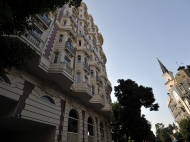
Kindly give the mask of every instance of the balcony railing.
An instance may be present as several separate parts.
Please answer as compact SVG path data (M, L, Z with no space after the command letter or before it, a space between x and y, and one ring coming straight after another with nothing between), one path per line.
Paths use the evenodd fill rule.
M45 14L37 14L47 26L50 26L51 22L50 18L48 17L47 13L43 13Z
M37 37L34 33L30 32L28 32L26 36L27 39L31 41L34 45L39 46L41 41L40 41L39 37Z
M96 80L102 87L102 81L99 76L96 76Z
M66 42L65 46L68 51L74 56L75 52L75 48L73 47L69 41L66 41Z
M89 72L90 72L90 67L86 61L83 63L83 67Z

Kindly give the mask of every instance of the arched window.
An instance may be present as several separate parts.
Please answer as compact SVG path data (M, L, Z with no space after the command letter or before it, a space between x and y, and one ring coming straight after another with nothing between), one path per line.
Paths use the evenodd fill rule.
M48 96L42 96L41 99L45 101L50 103L55 104L52 98Z
M62 42L63 38L63 35L61 33L59 37L59 42Z
M92 69L91 71L90 74L91 72L91 77L94 77L94 73Z
M88 120L88 134L89 136L93 136L94 135L93 132L93 121L91 117L89 117Z
M68 129L68 132L77 133L78 131L78 115L76 110L74 109L72 109L69 113Z
M104 134L103 125L101 121L100 124L100 132L101 138L104 138Z
M81 57L82 56L78 55L78 63L81 63Z
M82 22L80 22L80 26L82 26Z

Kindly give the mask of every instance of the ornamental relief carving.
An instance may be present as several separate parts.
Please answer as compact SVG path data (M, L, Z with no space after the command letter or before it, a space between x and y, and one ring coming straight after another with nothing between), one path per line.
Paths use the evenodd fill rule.
M55 85L57 84L46 82L48 81L44 81L42 82L40 87L42 91L51 96L55 97L59 97L60 93L60 92L57 86Z

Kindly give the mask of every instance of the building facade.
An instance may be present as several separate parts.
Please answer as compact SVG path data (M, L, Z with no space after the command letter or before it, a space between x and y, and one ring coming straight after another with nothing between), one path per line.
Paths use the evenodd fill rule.
M38 14L33 17L35 21L34 30L29 32L26 36L17 37L12 35L12 37L24 42L36 51L36 56L32 61L28 62L28 66L25 70L19 71L13 69L0 76L0 134L2 141L27 142L112 142L110 123L114 118L111 103L111 99L110 95L112 90L111 84L106 73L106 65L107 59L102 47L104 41L103 37L94 23L93 17L88 13L86 4L82 2L79 8L64 6L57 11L43 14Z
M184 119L190 118L190 66L187 66L185 69L185 66L182 66L178 68L178 72L176 74L174 78L173 73L173 72L167 70L165 66L158 60L159 63L162 71L163 72L163 76L166 81L165 85L168 91L167 105L177 125L178 125L181 120Z

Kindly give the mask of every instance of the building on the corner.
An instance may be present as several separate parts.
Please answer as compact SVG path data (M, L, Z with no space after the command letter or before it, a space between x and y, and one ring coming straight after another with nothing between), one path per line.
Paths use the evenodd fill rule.
M32 61L28 63L27 70L19 71L13 69L5 74L0 76L0 135L2 141L11 142L84 142L112 142L110 123L114 118L111 103L111 95L112 87L106 72L106 65L107 59L102 47L104 40L102 35L99 31L98 26L94 24L93 16L88 13L86 4L82 2L79 8L64 6L60 9L54 12L40 14L36 14L33 18L35 19L34 30L28 32L27 36L11 36L27 43L36 51L36 56Z
M167 105L177 125L178 125L181 120L183 119L190 118L190 66L187 66L185 69L185 66L180 66L178 69L178 71L175 76L173 76L173 72L167 70L167 68L158 60L160 66L163 73L163 76L166 81L165 85L168 91Z

